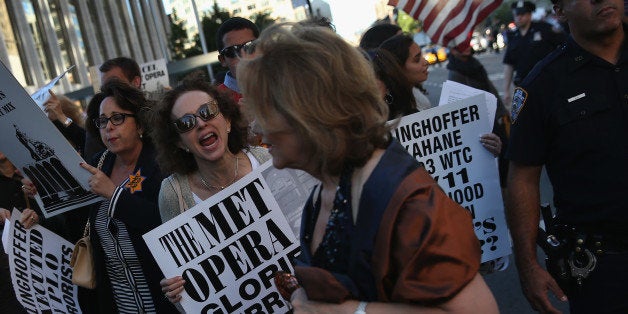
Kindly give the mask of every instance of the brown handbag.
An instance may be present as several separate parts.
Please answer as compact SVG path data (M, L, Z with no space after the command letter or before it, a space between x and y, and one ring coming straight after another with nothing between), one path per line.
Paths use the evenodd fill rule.
M96 282L93 256L92 253L92 247L90 238L89 221L88 221L85 227L83 237L77 241L72 254L70 264L73 269L72 278L72 283L88 289L94 289L96 286Z
M89 217L84 230L83 237L77 241L72 254L70 264L73 269L72 278L72 283L81 287L89 289L94 289L96 286L96 279L93 256L93 252L90 236L90 228ZM101 156L98 162L97 168L100 170L109 151L107 149Z

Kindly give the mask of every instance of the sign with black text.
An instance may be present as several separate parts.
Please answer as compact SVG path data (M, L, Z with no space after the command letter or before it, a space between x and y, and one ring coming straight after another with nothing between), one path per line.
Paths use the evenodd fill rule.
M287 313L291 307L275 289L273 277L278 270L292 272L291 259L300 252L299 243L287 221L261 171L267 167L261 166L246 176L220 192L144 235L144 239L167 279L179 275L186 281L182 295L181 305L189 313Z
M32 181L37 189L36 200L46 218L102 200L100 197L90 192L88 181L91 175L88 171L79 166L84 161L77 152L23 88L4 65L0 63L0 135L0 149L23 175Z
M449 197L468 210L472 215L475 232L481 244L483 262L507 255L511 252L498 175L497 162L493 155L482 146L479 140L480 135L491 132L492 121L489 121L484 95L478 95L403 117L392 133L412 156L418 160L441 187Z
M28 313L81 313L77 296L78 288L72 282L72 269L70 265L70 261L74 245L38 224L26 230L19 221L20 212L14 209L10 223L8 255L12 282L16 297Z

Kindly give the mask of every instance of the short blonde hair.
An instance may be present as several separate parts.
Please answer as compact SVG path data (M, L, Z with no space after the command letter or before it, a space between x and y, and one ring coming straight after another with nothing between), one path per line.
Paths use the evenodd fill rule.
M285 23L272 26L263 31L256 45L257 55L239 63L237 73L239 86L247 100L247 106L257 118L263 121L266 112L275 112L281 115L296 131L316 168L318 174L337 175L346 167L358 167L364 165L376 148L385 148L390 138L387 122L388 108L381 98L373 69L361 53L328 28Z

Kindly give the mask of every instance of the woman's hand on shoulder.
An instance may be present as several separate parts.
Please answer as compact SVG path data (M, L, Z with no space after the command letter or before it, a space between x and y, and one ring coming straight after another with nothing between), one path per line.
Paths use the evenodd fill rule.
M116 188L116 186L107 175L100 170L84 162L80 164L82 168L86 169L88 171L92 174L88 181L91 191L96 194L104 197L110 200Z

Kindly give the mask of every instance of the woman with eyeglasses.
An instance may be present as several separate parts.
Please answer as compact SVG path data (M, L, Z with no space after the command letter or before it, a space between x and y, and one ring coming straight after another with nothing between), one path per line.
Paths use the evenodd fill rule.
M95 137L99 136L106 147L105 151L95 155L90 165L81 165L92 174L89 183L92 192L106 199L91 208L89 216L89 228L94 257L97 283L95 289L83 303L85 311L91 313L177 313L176 308L164 298L160 290L159 282L163 275L141 236L161 224L161 219L157 205L159 189L163 176L155 160L155 152L147 136L149 127L147 120L148 103L142 91L117 80L111 80L101 87L101 92L95 95L89 103L100 109L87 118L87 128Z
M229 95L222 93L199 78L191 78L167 93L164 98L154 109L154 124L161 127L153 129L151 135L156 145L157 159L162 169L173 174L162 182L159 198L159 209L164 223L189 208L219 192L247 174L270 158L266 149L259 147L250 147L247 143L247 126L237 106ZM172 303L180 302L185 283L181 276L162 280L161 285L163 293ZM183 206L179 205L182 198Z

